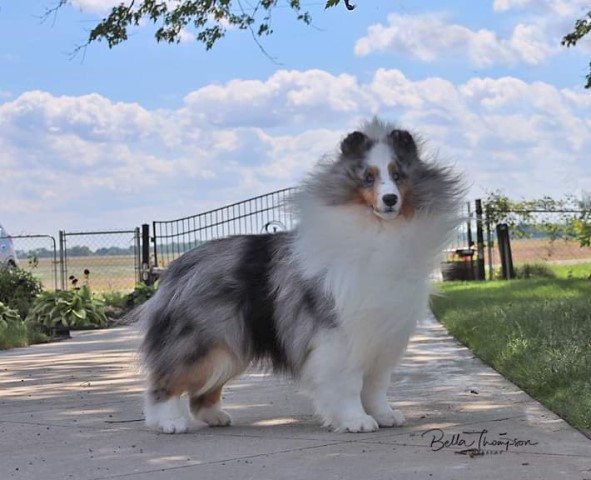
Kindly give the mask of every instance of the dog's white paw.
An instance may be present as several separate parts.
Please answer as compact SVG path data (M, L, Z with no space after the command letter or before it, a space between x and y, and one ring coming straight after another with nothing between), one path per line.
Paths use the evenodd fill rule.
M402 413L398 410L392 409L388 409L372 415L375 420L380 427L395 427L404 425L405 421L405 418Z
M221 409L217 408L210 408L208 409L203 409L198 413L197 418L212 427L223 426L227 426L231 425L232 421L231 417L228 413Z
M184 433L188 431L189 425L188 419L184 417L174 417L176 418L160 419L158 420L155 425L150 425L154 428L156 428L162 432L167 434Z
M154 403L147 400L144 406L145 420L148 427L170 434L186 432L189 428L189 419L182 405L179 397L172 397L166 401Z
M377 431L379 427L377 422L373 417L368 415L364 415L346 420L339 424L333 424L333 430L338 433L346 432L355 433L364 433Z

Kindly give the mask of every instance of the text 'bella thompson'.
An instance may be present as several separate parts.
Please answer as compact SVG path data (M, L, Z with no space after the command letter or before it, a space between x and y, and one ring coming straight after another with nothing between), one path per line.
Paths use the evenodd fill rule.
M435 428L424 431L420 437L430 439L430 447L432 451L440 451L449 448L459 448L468 449L471 451L486 453L500 453L507 452L512 448L516 449L530 446L534 446L538 444L530 439L520 439L515 437L511 438L507 433L500 433L493 437L489 436L489 431L485 429L476 431L466 431L459 433L447 434L441 429Z

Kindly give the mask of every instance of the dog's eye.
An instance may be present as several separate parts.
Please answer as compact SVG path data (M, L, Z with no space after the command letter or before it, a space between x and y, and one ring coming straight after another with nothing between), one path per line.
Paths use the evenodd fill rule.
M398 181L399 181L401 177L399 173L398 172L394 172L393 174L392 172L392 177L393 181L397 182Z
M365 185L370 186L373 184L375 180L375 176L373 172L368 170L368 171L365 172L363 181Z

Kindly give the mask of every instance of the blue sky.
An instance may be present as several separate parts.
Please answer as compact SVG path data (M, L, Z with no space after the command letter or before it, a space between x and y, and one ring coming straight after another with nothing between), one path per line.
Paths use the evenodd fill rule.
M312 13L313 27L297 24L288 8L278 8L273 18L275 34L261 41L276 63L266 58L246 32L233 31L208 53L186 33L187 41L177 45L156 45L149 24L135 29L129 41L111 50L97 43L73 59L69 55L114 0L74 0L45 23L39 17L58 0L0 0L0 182L4 199L0 206L0 221L14 234L93 229L130 228L142 223L184 216L296 183L324 153L333 151L339 139L363 119L376 114L423 134L429 151L465 172L471 186L471 199L498 188L515 198L580 194L591 189L591 94L582 88L591 53L589 40L574 50L560 47L560 38L589 7L585 0L359 1L356 10L350 13L341 6L325 12L320 1L303 2Z

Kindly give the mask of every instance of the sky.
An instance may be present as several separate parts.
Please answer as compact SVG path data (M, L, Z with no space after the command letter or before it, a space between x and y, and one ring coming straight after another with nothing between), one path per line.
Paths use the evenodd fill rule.
M357 0L357 8L350 13L341 5L325 12L322 0L301 1L314 20L310 27L297 22L281 2L273 16L274 34L261 40L266 56L246 31L231 31L209 52L194 40L194 32L187 28L179 45L156 44L153 25L135 27L127 42L110 50L99 42L72 58L73 50L85 41L89 31L118 0L73 0L44 22L40 17L59 0L0 0L0 223L14 235L135 228L143 223L179 218L297 184L322 156L334 152L343 136L374 114L422 135L426 153L464 172L470 187L469 200L499 189L516 200L590 192L591 186L591 93L583 88L591 53L590 39L573 49L560 46L560 39L589 8L589 0Z

